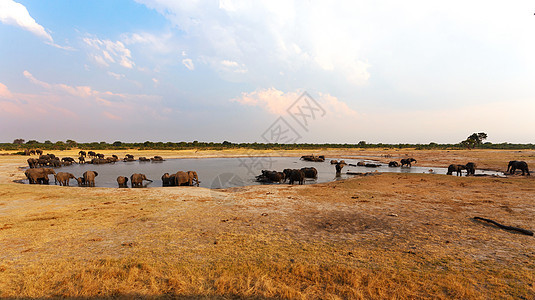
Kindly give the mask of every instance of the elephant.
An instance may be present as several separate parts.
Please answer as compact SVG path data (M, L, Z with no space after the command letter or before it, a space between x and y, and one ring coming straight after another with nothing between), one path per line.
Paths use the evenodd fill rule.
M530 173L528 168L528 164L524 161L510 161L508 165L508 167L506 173L514 174L516 170L516 169L520 169L522 171L522 175L528 174L526 175L530 177Z
M48 185L49 181L48 175L52 174L52 176L56 174L54 170L50 168L32 168L34 169L29 169L25 171L25 174L28 179L30 184L43 183Z
M475 163L471 162L470 162L466 164L465 167L467 171L467 176L471 175L475 175L476 165Z
M414 162L418 162L413 158L408 158L404 159L401 159L401 167L404 167L402 166L407 165L409 167L411 167L411 163Z
M55 174L55 183L58 182L60 186L68 186L71 178L76 180L76 178L73 174L65 172L57 172L59 173Z
M154 182L151 180L146 178L145 174L135 173L136 174L132 174L130 178L132 188L138 187L142 187L143 181L146 180L144 181Z
M161 162L165 160L160 156L155 156L149 160L153 161L151 162Z
M50 165L48 166L57 167L61 167L62 165L61 161L57 157L55 158L50 160L48 164Z
M336 173L337 178L339 175L340 177L341 171L344 166L344 165L339 163L335 165Z
M54 159L57 157L55 155L51 153L47 153L47 154L50 159Z
M82 151L78 151L80 152L78 153L80 157L86 157L87 153L86 155L86 152L81 150Z
M466 169L466 167L465 165L455 164L450 164L448 168L447 175L453 175L451 174L455 171L457 176L462 176L462 170Z
M162 182L162 186L164 187L173 185L172 184L171 179L171 175L170 177L169 173L164 173L166 174L163 174L161 178Z
M38 159L33 158L29 158L27 161L30 168L36 168L38 163Z
M30 153L30 150L28 149L24 149L24 155L28 156L32 155Z
M141 162L147 162L151 160L145 157L140 157L137 159Z
M295 180L296 181L301 185L304 183L305 175L303 171L302 170L294 169L293 169L289 175L289 184L294 184Z
M37 152L33 149L30 150L30 155L35 155L36 153Z
M79 188L80 187L86 186L85 181L83 177L79 177L77 178L76 179L76 180L78 184Z
M260 182L277 182L282 183L285 179L285 174L282 172L272 171L266 170L262 170L262 174L258 176L256 176L256 180Z
M93 151L88 151L87 154L88 157L91 158L96 157L96 153Z
M305 167L300 170L303 171L305 176L305 178L311 178L316 179L317 177L318 172L316 168L312 167ZM338 164L342 164L343 161L342 161Z
M69 157L65 157L61 159L61 161L66 162L75 163L75 160L73 158Z
M119 186L119 188L125 188L129 187L127 185L128 179L129 181L128 177L122 176L118 176L117 178L117 182Z
M182 171L178 171L178 172L172 175L171 176L172 179L171 179L174 186L191 186L193 178L187 173Z
M359 161L357 164L357 166L366 166L366 163L362 161Z
M85 163L85 159L84 156L81 156L77 159L79 160L79 164L81 164Z
M100 153L97 153L96 156L101 159L104 159L105 157L105 155Z
M84 185L91 187L94 187L95 185L95 177L99 175L98 174L96 171L87 171L83 173L83 179Z
M49 161L51 160L47 159L44 159L40 158L38 159L37 160L37 166L44 167L49 165Z
M112 156L115 160L116 161L120 160L119 159L117 155L113 154Z
M346 160L341 160L340 159L339 164L347 165L345 161Z
M44 152L40 149L36 149L35 152L37 155L42 155L43 153Z
M396 161L393 161L389 162L389 167L398 167L401 165Z
M192 185L196 185L198 187L200 182L199 181L198 176L196 171L189 171L187 172L190 177L192 180Z
M336 160L332 160L331 159L330 164L336 164L339 162Z
M42 153L39 157L39 159L50 160L51 158L48 154L44 155Z

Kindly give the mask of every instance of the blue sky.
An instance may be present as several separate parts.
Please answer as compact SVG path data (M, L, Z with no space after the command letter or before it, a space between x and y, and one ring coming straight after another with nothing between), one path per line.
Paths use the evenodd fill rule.
M535 136L535 5L530 1L503 2L499 1L333 1L173 1L169 0L105 1L44 1L0 0L0 141L9 142L17 138L57 141L71 139L82 142L101 141L193 141L274 142L283 140L265 140L264 131L277 128L279 117L299 137L298 142L356 143L360 141L391 143L456 143L474 132L487 132L491 142L533 143ZM304 91L324 113L308 117L306 126L301 126L288 110L293 104L302 105Z

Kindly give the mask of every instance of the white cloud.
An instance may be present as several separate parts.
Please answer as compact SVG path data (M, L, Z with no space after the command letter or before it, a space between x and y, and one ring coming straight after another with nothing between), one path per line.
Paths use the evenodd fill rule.
M120 41L116 41L114 42L108 39L102 40L95 37L85 37L83 39L84 43L90 47L94 52L88 55L99 65L107 67L111 64L117 63L122 66L126 68L132 69L135 64L132 59L131 51Z
M222 77L232 81L243 80L265 79L267 73L278 74L282 71L290 76L296 73L314 75L320 70L333 80L344 81L351 85L359 86L365 84L370 78L369 69L371 65L361 54L359 41L360 37L357 30L351 26L352 16L345 11L351 11L349 4L339 5L318 2L302 4L289 1L277 1L269 0L256 2L223 0L218 2L204 0L187 2L164 0L137 0L168 18L182 33L193 53L208 62L211 67L220 73ZM247 73L248 76L236 77L237 73Z
M53 40L50 34L45 30L43 26L37 23L30 15L28 11L25 6L21 4L11 0L2 0L0 3L0 22L5 24L18 26L46 40L51 43L53 43Z
M188 59L183 59L182 62L186 68L190 70L191 71L193 71L195 68L193 61L191 59L187 58Z
M267 89L261 89L248 93L242 93L241 97L230 100L233 102L237 102L243 105L260 107L270 113L278 115L283 115L287 114L287 109L302 96L303 92L302 91L284 92L272 87ZM344 116L357 117L357 112L350 108L346 103L327 93L318 93L317 97L313 97L326 112L329 115L336 118Z
M108 70L107 74L118 80L119 80L125 77L125 75L124 74L120 74L109 71Z

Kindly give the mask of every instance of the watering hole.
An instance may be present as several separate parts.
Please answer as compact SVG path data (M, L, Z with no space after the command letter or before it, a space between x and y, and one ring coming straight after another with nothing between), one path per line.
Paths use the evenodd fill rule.
M121 176L129 177L135 173L142 173L154 182L146 182L145 187L162 187L161 176L165 173L171 174L180 171L197 171L201 187L210 188L225 188L261 184L266 184L255 181L255 176L261 174L261 170L274 170L281 171L286 168L295 169L306 167L315 167L318 171L318 176L316 180L307 179L304 184L321 183L349 178L353 176L345 173L387 172L402 173L423 173L446 174L448 168L425 167L414 165L410 168L390 167L386 164L370 160L363 160L367 163L381 164L381 166L373 168L360 166L345 166L340 177L335 177L335 168L329 161L336 158L328 158L323 162L313 162L300 160L299 157L253 157L227 158L170 159L160 162L142 162L138 161L128 162L121 161L111 164L102 164L98 165L88 164L77 164L55 168L56 172L68 172L79 178L85 171L92 170L98 172L95 182L96 187L117 187L116 177ZM476 170L476 174L501 175L501 173L492 171ZM363 159L344 159L347 164L356 164ZM77 186L76 181L71 179L70 186ZM53 185L53 177L49 176ZM27 179L22 183L28 183Z

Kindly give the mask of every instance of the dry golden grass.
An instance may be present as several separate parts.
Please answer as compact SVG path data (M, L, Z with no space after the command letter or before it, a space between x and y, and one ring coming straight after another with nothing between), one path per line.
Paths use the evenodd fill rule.
M45 297L196 298L381 299L535 299L535 239L531 237L504 230L472 220L474 216L486 217L508 225L535 230L535 180L527 177L499 178L473 178L420 174L384 174L356 178L344 181L306 186L254 186L214 192L203 188L114 189L24 185L9 183L23 172L16 168L24 163L24 157L0 156L0 297L41 298ZM497 169L511 158L530 160L534 152L472 151L452 152L409 151L420 165L448 164L448 160L476 160L478 164ZM196 153L174 152L164 153L165 157L218 155L217 151ZM364 154L387 160L380 156L394 151L368 150ZM153 156L162 152L130 153L139 156ZM358 155L359 151L339 153L348 157ZM223 155L242 155L248 152L229 152ZM339 150L323 150L334 155ZM283 155L298 155L302 153L288 152Z

